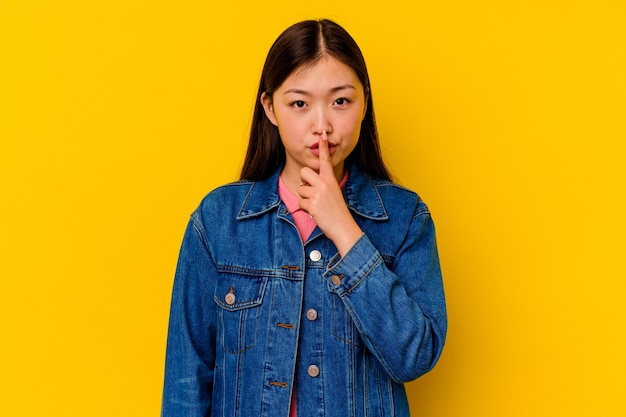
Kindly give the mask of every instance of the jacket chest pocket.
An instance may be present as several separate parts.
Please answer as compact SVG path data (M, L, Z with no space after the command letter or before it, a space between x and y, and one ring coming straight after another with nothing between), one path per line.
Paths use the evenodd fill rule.
M216 285L214 296L214 300L220 308L218 312L218 338L225 352L233 354L239 353L250 349L256 344L261 306L268 278L238 275L225 273Z

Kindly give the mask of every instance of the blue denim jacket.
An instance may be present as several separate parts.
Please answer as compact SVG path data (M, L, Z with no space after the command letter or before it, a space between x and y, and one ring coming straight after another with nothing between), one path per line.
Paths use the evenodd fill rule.
M433 368L442 351L447 328L445 303L433 223L427 207L416 194L391 182L372 179L350 166L350 177L343 191L348 206L364 234L343 259L318 227L304 244L278 192L278 172L266 180L256 182L242 181L223 186L210 193L193 213L183 241L174 282L167 347L162 417L221 416L288 417L292 388L296 387L298 417L409 416L408 402L402 383L416 378Z

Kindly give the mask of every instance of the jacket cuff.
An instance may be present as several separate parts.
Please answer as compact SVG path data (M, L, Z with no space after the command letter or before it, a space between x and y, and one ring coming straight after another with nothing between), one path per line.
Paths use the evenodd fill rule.
M329 283L331 290L342 296L347 293L349 294L355 287L359 285L382 259L381 255L364 233L343 258L338 254L330 260L327 271L322 275Z

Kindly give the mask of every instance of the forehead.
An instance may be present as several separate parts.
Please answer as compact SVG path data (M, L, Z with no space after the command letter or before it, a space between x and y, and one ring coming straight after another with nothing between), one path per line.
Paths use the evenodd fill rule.
M294 86L306 84L311 84L319 86L349 83L363 88L358 77L352 68L331 56L327 55L316 62L312 64L300 66L291 73L285 80L279 89L295 87Z

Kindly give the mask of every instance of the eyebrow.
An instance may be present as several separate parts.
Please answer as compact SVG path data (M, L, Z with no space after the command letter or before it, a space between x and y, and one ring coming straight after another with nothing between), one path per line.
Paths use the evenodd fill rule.
M329 90L331 93L335 93L342 90L347 89L356 89L355 85L349 84L346 84L334 87ZM284 92L283 95L290 93L295 93L309 96L313 95L311 93L305 90L300 89L296 88L292 88Z

